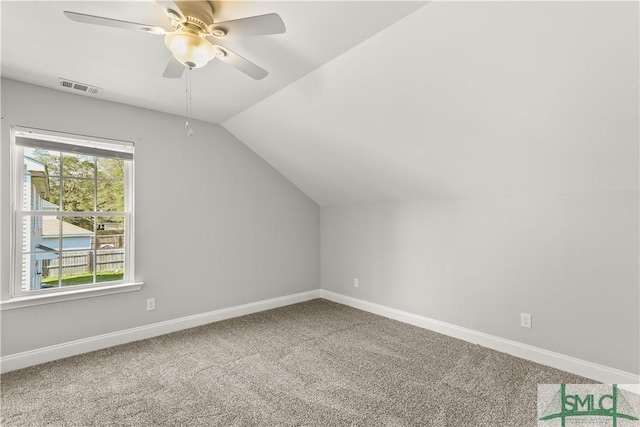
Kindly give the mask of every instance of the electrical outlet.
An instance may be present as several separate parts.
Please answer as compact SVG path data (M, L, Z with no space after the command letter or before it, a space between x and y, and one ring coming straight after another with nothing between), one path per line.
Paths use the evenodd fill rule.
M532 327L532 323L531 314L523 313L521 313L521 326L526 328L530 328Z
M353 286L356 288L360 287L359 286L359 279L355 278L354 279Z
M147 299L147 311L150 311L155 310L155 298L149 298L151 299Z

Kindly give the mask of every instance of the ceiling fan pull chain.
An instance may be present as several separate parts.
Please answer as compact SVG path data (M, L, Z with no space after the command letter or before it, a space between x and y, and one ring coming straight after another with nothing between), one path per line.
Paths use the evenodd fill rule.
M191 126L191 94L191 68L187 67L186 80L186 113L187 119L185 125L186 130L187 128L187 135L190 136L194 134L194 132Z

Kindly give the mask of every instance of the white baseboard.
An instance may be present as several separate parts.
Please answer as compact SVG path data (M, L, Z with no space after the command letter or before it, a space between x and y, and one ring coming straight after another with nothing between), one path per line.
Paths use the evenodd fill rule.
M385 306L322 289L320 289L320 297L331 301L349 306L436 332L528 360L608 384L619 384L636 385L640 383L640 376L627 372L535 347L448 323Z
M214 322L298 303L318 298L322 298L446 335L548 366L586 377L604 383L637 386L640 382L640 376L627 372L517 342L389 307L336 293L331 291L320 289L241 305L111 333L0 357L0 372L7 372L63 358L139 340L150 338Z
M227 319L285 306L318 298L320 297L320 289L246 304L166 321L78 340L5 356L0 359L0 372L7 372L55 360L135 341L149 338Z

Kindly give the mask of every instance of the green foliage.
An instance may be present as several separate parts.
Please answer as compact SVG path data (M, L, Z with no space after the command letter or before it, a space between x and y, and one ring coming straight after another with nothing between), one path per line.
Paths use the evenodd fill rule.
M60 176L59 157L60 153L55 152L51 152L37 148L36 148L33 153L28 156L32 158L43 164L47 167L48 174L52 176Z
M120 181L124 181L124 164L123 160L119 159L109 158L105 158L97 157L97 169L98 179L104 179Z
M95 168L95 157L92 156L78 155L66 153L62 153L63 159L63 177L84 178L93 179Z
M102 182L98 181L97 186L97 210L104 212L124 212L124 182Z

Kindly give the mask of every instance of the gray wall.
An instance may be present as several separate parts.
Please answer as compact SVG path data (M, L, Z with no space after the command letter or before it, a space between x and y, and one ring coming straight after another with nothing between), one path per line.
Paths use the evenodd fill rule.
M3 299L7 297L9 274L9 166L9 126L18 125L134 141L136 145L135 182L135 241L136 279L145 283L141 291L4 311L1 315L2 356L97 335L265 299L317 289L319 285L319 229L320 213L318 205L220 126L196 121L193 126L196 134L190 137L185 136L184 118L2 79L2 140L0 152L1 228L0 275ZM155 296L157 309L147 313L145 300Z
M322 250L322 288L589 361L637 374L639 359L639 261L638 191L612 192L435 201L425 202L323 207L321 216ZM519 327L521 311L532 314L532 330ZM359 278L359 288L353 288L353 278Z
M318 206L224 129L213 124L194 122L195 136L186 137L180 117L2 79L2 142L0 148L0 277L5 298L9 278L8 133L12 124L136 141L136 279L146 282L142 291L1 312L2 355L9 354L231 306L319 288L321 262L323 288L638 374L639 347L638 230L638 191L618 191L468 199L326 207L320 212ZM519 327L520 311L533 314L533 329ZM145 299L156 297L157 311L146 312ZM353 277L360 278L360 288L353 288Z

